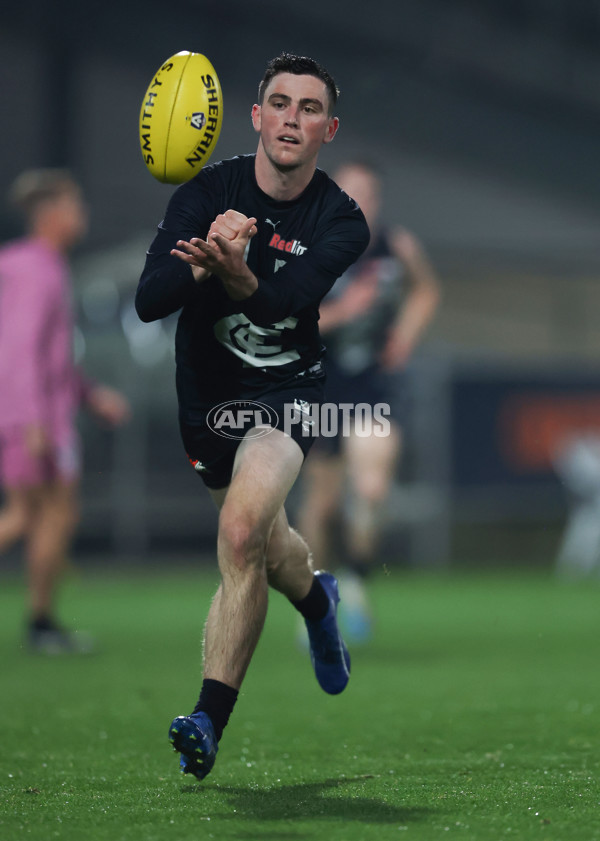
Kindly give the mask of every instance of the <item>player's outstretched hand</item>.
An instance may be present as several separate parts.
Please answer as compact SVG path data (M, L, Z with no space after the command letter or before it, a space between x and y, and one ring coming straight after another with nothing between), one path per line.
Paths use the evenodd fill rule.
M243 214L235 210L229 209L223 214L219 214L211 225L207 239L210 239L212 234L219 234L232 242L239 237L244 237L248 240L254 236L257 231L255 218L250 219ZM248 229L248 222L253 222Z
M206 241L200 238L192 238L189 242L181 240L177 242L177 248L170 253L192 266L196 281L202 281L213 273L222 280L230 296L237 299L246 297L252 293L257 285L256 279L246 265L245 254L249 241L257 232L255 217L248 217L234 210L229 210L224 214L220 214L212 224Z

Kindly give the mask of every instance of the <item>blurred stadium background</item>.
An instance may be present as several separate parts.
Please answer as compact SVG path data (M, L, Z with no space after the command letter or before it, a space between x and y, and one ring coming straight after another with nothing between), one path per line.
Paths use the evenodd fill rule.
M341 132L321 160L325 169L354 154L378 162L386 176L386 217L415 231L424 240L443 281L442 311L411 369L414 390L407 451L389 507L385 561L414 565L521 563L551 566L557 554L568 511L567 489L555 470L560 447L575 437L600 433L600 183L596 165L600 134L600 2L596 0L476 0L323 0L314 5L266 0L259 3L130 0L126 3L27 2L5 4L0 32L1 70L0 190L3 194L16 173L29 166L68 165L82 181L92 209L92 232L73 263L78 314L77 351L89 373L126 391L134 406L134 422L116 434L101 431L82 417L85 451L84 510L76 548L78 558L149 561L185 557L211 548L216 524L211 505L185 460L178 437L173 379L173 318L162 324L142 325L131 307L145 252L173 188L154 181L144 167L138 146L137 123L141 99L152 73L171 53L186 49L207 54L219 72L225 95L225 119L215 159L256 149L249 114L265 63L282 49L310 55L326 64L341 85ZM19 232L4 205L0 219L1 241Z

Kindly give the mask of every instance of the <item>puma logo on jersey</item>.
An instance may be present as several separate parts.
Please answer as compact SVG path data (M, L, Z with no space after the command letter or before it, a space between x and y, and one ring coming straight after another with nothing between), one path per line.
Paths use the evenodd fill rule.
M266 224L270 224L273 228L274 232L275 231L277 226L281 223L280 220L275 222L273 222L270 218L266 218L265 221Z
M291 240L287 241L283 239L278 234L274 233L269 243L269 246L281 251L295 255L301 255L306 252L307 247L303 246L299 240Z

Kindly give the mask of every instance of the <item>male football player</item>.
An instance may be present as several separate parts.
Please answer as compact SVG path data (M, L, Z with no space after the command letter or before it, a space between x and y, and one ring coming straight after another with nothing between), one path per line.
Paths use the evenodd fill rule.
M283 430L291 408L301 417L304 407L321 402L324 379L318 323L320 301L340 275L359 257L369 242L368 226L358 206L315 166L321 147L334 139L340 121L334 114L338 91L330 74L313 60L284 53L269 63L252 110L252 123L259 136L257 152L210 165L174 193L148 254L136 297L137 314L147 322L181 309L176 336L177 385L181 434L187 454L220 510L217 549L221 581L207 617L204 644L204 678L198 702L191 716L178 716L170 726L170 739L181 755L181 768L202 780L213 766L219 741L234 705L266 618L269 585L286 595L306 621L315 675L324 691L336 695L347 686L351 660L337 628L338 583L331 574L312 571L308 545L288 524L284 504L313 440L303 422ZM245 412L246 428L240 437L219 436L209 427L210 411L227 400L238 407L251 400L267 407L274 421L268 435Z

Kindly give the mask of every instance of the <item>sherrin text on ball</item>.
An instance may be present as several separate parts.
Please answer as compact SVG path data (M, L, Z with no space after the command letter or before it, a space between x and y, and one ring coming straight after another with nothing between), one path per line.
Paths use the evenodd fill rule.
M139 121L140 146L145 163L151 174L161 182L178 184L187 181L200 171L209 159L216 146L222 125L223 103L221 86L213 66L205 55L182 50L165 61L154 75L143 99Z

